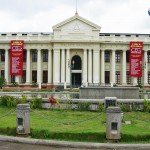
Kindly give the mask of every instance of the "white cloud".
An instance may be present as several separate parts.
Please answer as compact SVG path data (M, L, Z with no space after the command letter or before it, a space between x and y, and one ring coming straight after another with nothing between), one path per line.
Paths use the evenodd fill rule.
M76 4L76 0L57 0L53 1L49 0L6 0L0 0L0 17L1 21L0 26L0 32L48 32L52 31L52 26L66 19L67 19L75 14ZM126 1L118 0L78 0L78 11L79 15L97 24L102 27L101 32L105 32L138 33L150 33L150 28L149 30L150 22L150 16L148 16L148 10L150 6L148 0L124 0Z

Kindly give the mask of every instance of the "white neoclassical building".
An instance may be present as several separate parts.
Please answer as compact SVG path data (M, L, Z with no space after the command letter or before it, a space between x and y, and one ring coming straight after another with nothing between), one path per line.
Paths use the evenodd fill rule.
M101 27L83 18L76 13L74 16L54 26L53 27L53 33L0 33L0 76L4 76L8 83L17 82L21 84L31 84L33 81L39 83L50 85L71 85L75 87L79 87L82 85L88 86L97 85L105 85L113 83L120 85L136 85L142 82L142 80L146 87L150 84L150 34L141 34L107 33L100 33ZM144 60L143 74L142 78L138 77L130 77L129 72L129 41L138 41L143 42L143 62ZM10 76L10 40L23 40L24 42L23 74L22 76Z

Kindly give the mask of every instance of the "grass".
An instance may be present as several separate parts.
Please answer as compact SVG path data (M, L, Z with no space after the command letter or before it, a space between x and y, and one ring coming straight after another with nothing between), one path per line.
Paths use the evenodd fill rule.
M83 112L75 111L67 110L69 111L61 110L35 110L30 112L30 117L31 137L33 138L50 139L54 139L74 141L78 141L99 142L107 142L105 138L106 124L106 115L105 113L93 112ZM150 143L150 113L138 112L127 112L129 113L124 113L124 116L123 121L130 121L133 123L130 125L122 124L122 128L121 133L122 137L120 141L118 142L125 143ZM0 106L0 130L0 134L12 135L15 136L16 134L16 112L4 117L1 117L2 116L10 111L8 108ZM137 117L139 119L134 119ZM93 119L91 118L94 117Z

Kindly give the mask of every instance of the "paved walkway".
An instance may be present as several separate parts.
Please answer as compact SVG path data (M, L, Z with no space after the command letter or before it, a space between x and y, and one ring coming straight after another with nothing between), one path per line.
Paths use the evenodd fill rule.
M14 137L8 136L0 136L0 141L7 142L21 143L28 144L32 144L48 146L64 148L71 148L82 149L80 148L87 149L96 149L103 150L107 149L112 150L150 150L150 144L120 144L104 143L96 143L80 142L67 142L63 141L49 140L43 140L27 138Z

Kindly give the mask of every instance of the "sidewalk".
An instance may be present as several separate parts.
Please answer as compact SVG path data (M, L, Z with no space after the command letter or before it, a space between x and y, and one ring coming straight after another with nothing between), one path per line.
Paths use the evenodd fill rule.
M43 140L27 138L14 137L8 136L1 136L0 134L0 141L11 142L17 143L34 144L41 145L61 147L64 148L62 147L71 148L79 148L96 149L114 149L118 150L116 149L127 150L127 149L134 150L132 149L137 150L135 149L142 150L150 150L150 144L120 144L104 143L96 143L80 142L68 142L64 141L48 140Z

